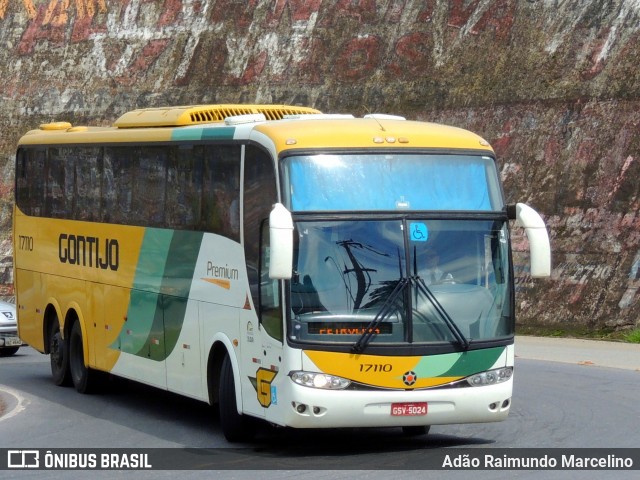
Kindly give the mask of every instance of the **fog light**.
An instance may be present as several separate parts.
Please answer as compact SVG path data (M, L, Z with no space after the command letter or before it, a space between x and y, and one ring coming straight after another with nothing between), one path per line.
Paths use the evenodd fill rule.
M305 412L306 410L306 405L302 404L298 404L296 408L296 411L301 414Z

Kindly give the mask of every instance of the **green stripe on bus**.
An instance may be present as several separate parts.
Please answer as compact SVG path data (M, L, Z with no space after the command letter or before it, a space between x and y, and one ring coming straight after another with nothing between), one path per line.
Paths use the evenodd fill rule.
M172 133L171 139L175 141L215 140L232 140L235 132L235 127L209 127L211 128L204 127L192 128L175 129Z
M165 352L166 358L170 355L176 344L185 319L186 308L195 269L203 237L203 232L175 231L173 235L165 268L164 279L162 286L164 309Z
M417 375L422 378L429 377L465 377L483 371L490 369L505 350L505 347L495 347L495 348L467 351L467 352L436 355L425 357L416 365L415 370Z
M162 309L158 293L161 289L164 270L173 234L171 230L147 228L145 232L141 247L133 285L126 320L116 342L121 351L149 358L164 358L164 353L157 350L164 349Z
M460 358L458 360L444 376L458 376L463 377L487 370L493 367L498 359L503 353L505 351L505 347L496 347L494 348L484 349L468 351L461 354Z
M118 343L122 351L161 362L166 359L174 349L184 322L188 299L193 278L193 274L199 253L203 236L203 232L176 231L156 229L146 229L144 237L125 324L118 338Z
M132 342L122 343L131 349L122 350L146 358L160 360L165 357L164 346L163 318L161 300L157 294L160 290L162 278L173 233L171 230L148 228L145 232L139 258L125 327L130 331L136 332Z

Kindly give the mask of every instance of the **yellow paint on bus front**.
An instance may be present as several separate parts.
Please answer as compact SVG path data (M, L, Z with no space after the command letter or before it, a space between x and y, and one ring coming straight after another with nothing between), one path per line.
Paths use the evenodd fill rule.
M351 380L362 384L386 388L400 389L415 388L426 388L449 383L460 379L462 377L422 377L415 372L418 365L425 358L420 356L411 356L405 357L353 354L334 352L312 351L308 350L304 352L322 372Z

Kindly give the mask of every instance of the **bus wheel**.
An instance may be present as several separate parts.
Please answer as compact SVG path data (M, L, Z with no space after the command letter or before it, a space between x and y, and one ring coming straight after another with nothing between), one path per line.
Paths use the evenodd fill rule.
M228 442L236 442L249 441L255 436L256 430L256 425L253 419L238 413L235 389L235 383L231 361L227 353L223 359L220 376L219 393L219 402L220 422L223 433Z
M49 347L51 370L54 383L59 386L67 386L71 385L71 378L69 370L68 349L67 345L61 334L58 318L55 318L51 326L49 337Z
M430 427L431 426L406 426L402 427L402 429L404 436L416 436L425 435L429 433Z
M71 331L69 342L69 362L71 377L76 390L80 393L92 393L95 389L97 382L97 375L100 374L84 365L84 353L81 327L79 321L75 321Z

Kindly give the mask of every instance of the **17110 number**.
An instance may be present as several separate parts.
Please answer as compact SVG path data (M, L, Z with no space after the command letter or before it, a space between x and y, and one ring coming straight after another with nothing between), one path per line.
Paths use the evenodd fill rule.
M393 368L391 364L360 364L360 372L391 372Z

